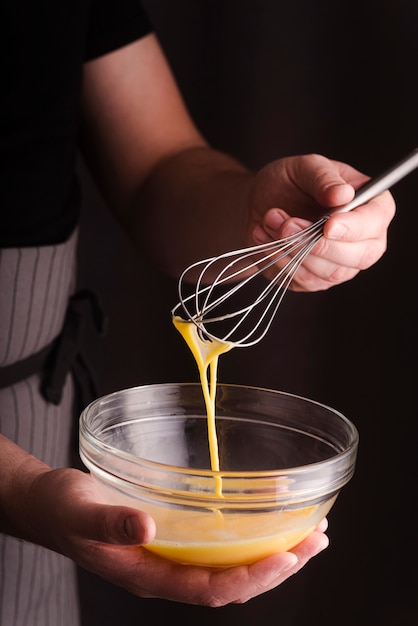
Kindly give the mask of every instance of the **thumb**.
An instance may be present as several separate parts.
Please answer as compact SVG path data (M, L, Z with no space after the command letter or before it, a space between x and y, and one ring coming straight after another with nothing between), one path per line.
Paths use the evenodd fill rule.
M355 190L352 184L355 180L359 185L365 177L350 166L336 161L333 161L321 155L316 154L289 160L289 175L292 180L296 180L309 195L315 199L319 206L328 208L342 206L351 201L355 194Z
M77 532L80 536L100 542L105 543L125 545L146 544L154 538L155 534L155 523L151 516L142 511L122 506L112 506L99 504L95 504L84 508L83 515L79 516L76 524L77 528Z

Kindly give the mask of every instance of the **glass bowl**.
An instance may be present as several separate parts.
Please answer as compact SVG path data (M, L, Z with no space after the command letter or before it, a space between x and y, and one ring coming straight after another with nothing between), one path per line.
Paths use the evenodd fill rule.
M80 418L80 456L96 482L104 502L131 506L149 512L156 522L156 538L145 548L169 559L196 565L220 567L249 563L276 552L289 550L305 538L328 513L340 491L354 473L358 443L358 433L354 425L336 410L311 400L288 393L246 386L217 384L216 417L220 472L211 471L208 443L207 416L201 386L197 383L173 383L142 386L119 391L97 399L84 409Z

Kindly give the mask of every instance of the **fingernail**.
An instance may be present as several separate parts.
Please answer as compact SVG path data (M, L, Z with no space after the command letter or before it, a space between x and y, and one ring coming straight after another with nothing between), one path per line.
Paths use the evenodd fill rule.
M261 226L258 225L254 228L253 233L253 237L254 241L258 244L262 244L271 241L271 237L268 236L266 232Z
M320 546L318 546L318 549L316 554L318 554L328 548L330 543L329 537L327 535L323 535L322 542Z
M124 524L124 529L125 533L129 540L133 543L138 543L137 537L135 532L136 520L133 516L130 516L125 519Z
M349 190L352 194L353 190L353 188L351 184L344 182L335 182L337 183L333 183L326 187L325 188L326 191L330 189L335 189L344 188L345 190Z
M283 237L287 237L291 235L295 234L301 231L302 227L297 224L293 222L289 222L283 229L282 234Z
M282 213L277 210L271 210L266 213L265 218L265 225L274 230L279 229L282 225L286 218Z
M341 239L345 235L347 231L347 227L343 224L338 222L330 225L327 231L327 236L328 238L337 239Z

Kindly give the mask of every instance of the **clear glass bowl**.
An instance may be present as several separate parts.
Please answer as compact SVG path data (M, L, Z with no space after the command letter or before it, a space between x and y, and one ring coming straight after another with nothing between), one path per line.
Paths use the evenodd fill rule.
M252 562L275 552L289 550L307 536L330 510L341 489L354 474L359 435L354 425L336 410L308 399L283 392L244 386L217 384L216 422L219 450L220 472L210 470L206 411L200 383L176 383L141 386L116 392L95 400L83 412L80 419L80 452L82 460L91 473L104 500L110 504L125 504L148 512L154 517L157 530L156 538L146 548L158 554L179 562L222 567Z

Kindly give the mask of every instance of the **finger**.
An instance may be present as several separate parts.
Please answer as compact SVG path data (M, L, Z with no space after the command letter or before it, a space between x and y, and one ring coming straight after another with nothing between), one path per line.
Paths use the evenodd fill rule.
M279 570L275 577L273 569L271 578L268 583L265 579L263 585L261 585L259 593L254 593L254 589L250 595L242 596L237 603L241 603L245 602L259 594L274 589L303 568L309 560L327 548L329 544L329 539L319 528L327 529L327 521L323 520L318 528L314 531L302 542L287 554L292 554L297 557L295 564L285 569ZM263 560L253 566L263 565L264 567L269 565L269 559ZM284 555L275 555L276 558ZM272 560L274 557L270 557Z
M386 230L380 238L363 241L337 241L322 237L309 254L304 259L293 278L292 289L308 291L328 289L334 285L342 283L352 279L359 271L367 269L377 262L383 255L387 248ZM280 267L289 262L291 255L280 259Z
M260 244L267 243L278 240L302 229L309 226L312 222L299 218L290 218L288 214L282 209L273 208L268 210L263 217L262 223L257 225L253 231L253 239L256 244Z
M396 212L396 205L392 195L388 190L367 203L349 212L334 212L324 226L324 233L327 238L345 241L355 241L370 240L384 238L386 231Z
M332 161L321 155L313 154L286 160L287 172L289 177L297 187L302 188L304 192L308 194L321 206L325 208L344 205L351 201L355 192L353 185L358 186L367 180L367 177L358 172L353 168L340 162Z
M386 236L376 239L370 239L363 241L343 242L345 241L336 241L323 237L319 240L312 252L306 257L305 268L318 276L331 282L339 282L345 278L346 269L358 271L368 269L382 257L387 248L387 241Z
M248 599L256 597L272 589L285 580L298 566L298 560L296 555L290 552L283 552L271 556L256 562L250 565L227 569L216 573L212 575L211 584L211 593L218 606L234 603L245 603Z
M220 569L183 565L164 559L140 547L130 548L123 548L107 545L103 550L100 546L92 552L94 564L100 563L101 576L141 597L154 598L162 597L172 601L211 607L218 607L239 602L245 597L254 597L263 593L279 583L281 579L285 579L286 573L297 567L298 556L289 552L280 553L249 566L243 566ZM122 555L123 562L116 565Z
M316 530L320 532L325 533L328 528L328 519L325 517L318 525L316 529Z
M326 549L329 545L329 538L325 533L318 529L316 529L303 541L290 551L297 556L298 560L297 566L299 570L314 556Z
M316 246L296 269L291 285L292 291L315 291L326 290L335 285L352 279L360 270L368 267L381 257L385 249L385 244L380 241L348 243L343 243L322 238ZM310 223L297 219L286 219L276 232L258 226L254 231L254 239L256 244L268 243L299 232ZM278 271L282 272L281 276L282 280L287 273L293 271L294 266L292 259L299 251L299 247L295 247L293 253L278 257L277 263L264 273L267 279L279 281ZM280 215L282 211L274 210ZM271 224L275 221L273 217ZM277 224L281 221L279 217Z
M90 542L84 552L82 566L97 573L114 584L121 586L135 595L150 598L160 598L190 604L212 607L218 607L233 603L240 603L263 593L275 587L301 568L311 558L329 544L323 532L315 531L291 552L279 553L250 565L220 569L182 565L162 558L139 546L120 546Z
M145 544L152 540L155 535L155 524L153 519L146 513L122 506L95 505L84 506L80 509L76 509L71 529L79 536L85 539L90 539L99 542L122 545Z

